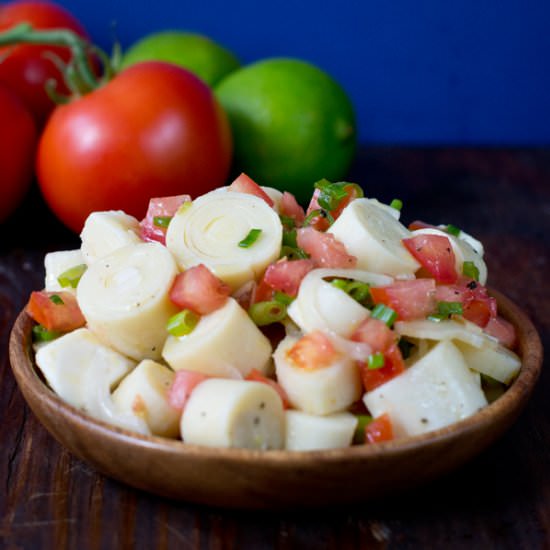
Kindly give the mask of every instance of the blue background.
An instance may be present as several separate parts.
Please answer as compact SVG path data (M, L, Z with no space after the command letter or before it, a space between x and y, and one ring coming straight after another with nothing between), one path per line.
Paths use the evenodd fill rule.
M314 63L334 76L350 95L357 113L360 140L363 144L464 145L550 145L550 0L453 1L441 0L316 1L304 0L265 2L258 0L214 0L199 2L160 0L145 2L114 0L61 1L84 23L95 42L109 50L115 36L124 48L148 32L176 28L204 33L233 51L244 64L266 57L289 56L301 58Z

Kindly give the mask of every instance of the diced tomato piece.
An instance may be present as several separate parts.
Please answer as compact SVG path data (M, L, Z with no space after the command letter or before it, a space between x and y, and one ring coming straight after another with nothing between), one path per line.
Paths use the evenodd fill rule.
M484 331L488 334L498 339L501 344L502 345L510 349L514 349L516 342L516 331L514 326L506 320L499 316L492 317L484 327Z
M223 306L231 292L230 287L213 274L204 264L200 264L192 267L177 275L171 288L169 296L171 301L176 305L182 309L189 309L200 315L205 315L214 311Z
M420 220L415 220L409 224L408 229L411 231L430 228L431 229L440 229L438 227Z
M400 350L397 344L393 343L384 353L384 366L376 369L369 369L367 363L359 362L360 373L364 388L368 392L387 382L405 371L405 364Z
M273 289L287 294L293 297L297 295L299 287L305 275L315 267L315 262L310 259L301 259L292 261L286 260L282 260L269 265L265 273L263 280L267 285Z
M296 227L300 227L303 223L305 218L305 214L303 208L299 204L296 199L294 195L286 191L284 191L282 196L280 208L280 214L291 218L294 220Z
M463 305L463 317L483 328L486 326L490 319L496 317L497 313L497 307L496 300L488 294L486 287L471 279L461 277L456 285L438 285L436 289L436 301L459 302Z
M286 353L288 360L298 367L308 370L313 370L328 366L334 361L338 354L331 341L325 334L320 331L314 331L305 335L296 342Z
M185 370L178 370L168 391L168 401L171 407L182 412L189 397L196 386L205 380L209 378L209 376L195 371Z
M38 323L51 331L66 332L74 330L85 325L86 321L80 309L74 294L64 291L55 292L45 291L33 291L26 307L27 313Z
M154 218L169 218L173 217L181 205L185 202L191 201L190 195L177 195L150 199L148 209L145 217L140 223L140 236L144 241L158 242L165 244L166 227L155 225Z
M372 353L383 352L388 349L391 345L395 343L396 337L395 333L381 320L370 317L368 317L357 327L351 337L351 340L368 344L372 349Z
M365 443L376 443L386 441L391 441L393 438L393 427L389 415L386 413L376 418L365 426Z
M290 403L287 395L284 389L279 383L272 379L267 377L260 372L256 369L252 369L245 378L246 380L262 382L272 387L279 395L282 401L284 410L290 408Z
M270 207L274 207L274 202L269 196L257 183L244 173L241 173L228 187L228 191L250 194L254 195L264 200Z
M274 296L275 291L263 278L255 287L252 298L252 303L264 302L268 301L272 301Z
M333 268L354 268L357 262L357 258L347 253L345 246L330 233L324 233L316 230L311 227L307 227L297 230L297 245L307 253L317 266Z
M457 281L458 277L455 265L455 257L450 240L446 236L429 234L419 234L407 239L403 239L403 243L406 248L422 266L426 270L440 283L453 283Z
M434 279L414 279L412 280L396 281L390 285L382 287L371 287L370 292L373 300L375 304L383 304L394 310L400 320L410 320L424 318L435 311L436 303L436 285Z
M333 219L336 220L347 205L353 200L359 196L357 185L349 184L344 186L344 190L346 191L347 195L340 203L337 208L329 212ZM325 231L329 228L330 224L329 220L323 216L316 216L310 221L309 226L320 231ZM310 215L313 211L321 209L318 200L320 193L320 189L315 189L307 209L306 215Z

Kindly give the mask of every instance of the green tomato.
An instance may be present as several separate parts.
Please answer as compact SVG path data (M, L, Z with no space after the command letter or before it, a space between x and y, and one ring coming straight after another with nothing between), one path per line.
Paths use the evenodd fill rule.
M204 35L182 31L163 31L147 35L131 46L124 54L122 60L122 69L142 61L164 61L179 65L187 69L203 80L207 84L212 87L227 75L240 67L240 62L234 54Z

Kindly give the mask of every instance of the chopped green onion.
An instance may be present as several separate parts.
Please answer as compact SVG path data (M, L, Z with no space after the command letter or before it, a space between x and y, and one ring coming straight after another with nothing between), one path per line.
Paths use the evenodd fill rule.
M369 370L373 370L378 369L384 367L385 363L385 358L383 352L377 352L369 355L367 363Z
M275 301L286 306L287 305L291 304L294 300L295 298L283 292L277 291L275 291L274 296L274 301Z
M88 265L84 264L79 264L68 269L59 275L57 279L61 287L65 288L68 287L76 288L80 279L86 270Z
M287 231L283 231L282 240L282 245L284 246L288 246L292 248L298 248L297 241L297 233L296 229L294 229Z
M189 309L185 309L170 318L166 326L167 331L172 335L176 337L182 337L192 332L196 326L201 317Z
M154 216L153 219L153 223L156 227L167 228L170 223L172 219L172 216Z
M463 275L464 275L473 279L476 281L479 281L479 270L478 268L473 261L464 261L463 266Z
M349 281L342 279L334 278L336 279L334 279L330 281L331 285L332 285L346 292L346 291Z
M461 231L459 228L451 224L448 224L445 229L446 232L450 234L458 237Z
M39 324L32 327L33 340L36 342L46 342L51 341L59 337L62 333L60 332L46 329L44 326Z
M401 211L403 206L403 202L399 199L393 199L390 204L390 208L391 207L399 211Z
M449 302L441 301L437 303L437 314L433 314L428 317L428 319L436 322L444 320L449 318L452 314L462 315L463 311L462 302Z
M49 297L50 301L54 303L56 305L64 305L64 301L63 300L59 295L55 294L54 294Z
M283 320L286 316L287 310L285 305L277 301L265 301L256 303L251 306L248 311L249 315L257 326L263 326Z
M238 246L242 248L248 248L254 244L256 242L260 235L262 231L263 230L255 228L250 230L246 237L238 243Z
M341 279L338 278L331 280L331 284L347 293L353 299L360 303L363 303L370 298L370 286L366 283L360 281Z
M365 427L373 420L372 416L361 414L356 416L357 419L357 423L353 439L354 444L360 444L365 443Z
M281 248L280 258L286 257L287 259L291 260L302 259L306 259L310 256L302 249L298 247L292 247L284 245Z
M370 288L369 284L359 281L350 281L347 286L346 291L350 296L358 302L362 303L370 297Z
M288 216L287 216L280 214L279 216L283 227L290 229L294 229L296 225L294 219Z
M371 312L371 317L378 319L382 321L389 327L391 327L395 321L397 317L397 313L392 309L383 304L377 304Z
M326 179L322 179L315 183L314 187L320 191L317 200L319 206L327 211L327 212L335 210L348 195L345 189L346 182L332 183Z
M327 212L321 209L314 209L306 216L303 223L303 227L307 227L313 220L319 216L323 217L327 217Z

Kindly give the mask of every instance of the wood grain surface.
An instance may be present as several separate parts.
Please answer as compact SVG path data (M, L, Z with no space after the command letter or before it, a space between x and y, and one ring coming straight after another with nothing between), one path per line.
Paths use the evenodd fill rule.
M315 510L297 509L278 512L230 511L163 499L130 488L102 476L66 451L46 432L26 406L13 377L8 360L7 343L12 323L33 289L42 287L44 252L78 246L78 239L52 218L35 189L19 212L0 228L0 447L0 549L100 549L121 548L244 549L451 548L537 549L550 548L550 377L547 360L531 401L514 426L497 442L463 468L418 489L369 504ZM396 197L404 200L403 222L419 218L434 223L453 223L484 241L491 286L503 292L525 309L539 330L545 349L550 345L550 152L545 150L373 149L361 150L350 179L363 185L366 194L387 202Z

